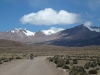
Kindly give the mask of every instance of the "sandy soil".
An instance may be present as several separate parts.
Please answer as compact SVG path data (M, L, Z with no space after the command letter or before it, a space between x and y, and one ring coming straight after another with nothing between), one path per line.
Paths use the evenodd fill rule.
M17 60L13 61L10 63L8 63L0 65L0 75L61 75L59 74L58 74L56 70L54 69L52 65L48 65L50 64L44 59L48 58L44 56L42 57L38 57L34 58L34 60L25 59L21 60Z

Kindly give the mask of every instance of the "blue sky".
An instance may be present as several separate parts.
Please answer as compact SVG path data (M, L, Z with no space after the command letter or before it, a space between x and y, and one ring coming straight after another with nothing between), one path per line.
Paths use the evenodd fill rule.
M11 29L18 28L27 28L28 30L35 31L50 29L52 27L63 28L65 29L76 26L77 25L83 24L83 23L89 26L92 25L96 26L100 26L100 0L0 0L0 31L13 30Z

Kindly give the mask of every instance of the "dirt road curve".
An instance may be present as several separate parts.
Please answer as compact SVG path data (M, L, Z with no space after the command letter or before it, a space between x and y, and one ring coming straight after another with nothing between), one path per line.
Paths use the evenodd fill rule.
M45 61L46 57L37 57L33 60L25 59L24 60L20 60L12 61L11 63L7 64L0 65L0 75L58 75L55 70L54 70L52 66L48 65L47 61L46 60Z

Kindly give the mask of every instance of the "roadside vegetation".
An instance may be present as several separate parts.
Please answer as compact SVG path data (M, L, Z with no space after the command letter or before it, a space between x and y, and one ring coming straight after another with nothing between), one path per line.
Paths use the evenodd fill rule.
M24 59L28 58L28 55L27 54L15 53L0 53L0 64L7 63L7 62L11 62L13 60Z
M69 55L71 56L67 55L56 55L53 57L49 57L46 59L50 60L48 61L54 63L54 65L55 63L57 68L61 68L65 70L66 70L67 73L68 71L69 75L89 75L93 74L98 75L100 72L100 57L96 55L95 56L91 56L87 55L87 56L83 54L84 55L80 55L76 54L78 55Z

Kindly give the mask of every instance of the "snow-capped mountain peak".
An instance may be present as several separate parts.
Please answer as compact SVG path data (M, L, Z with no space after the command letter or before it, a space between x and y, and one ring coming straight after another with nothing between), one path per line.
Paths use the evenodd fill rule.
M42 31L45 35L49 35L54 34L65 29L61 28L52 27L48 30L42 30Z
M10 31L13 33L17 32L15 33L17 33L21 31L25 31L27 29L25 28L26 29L20 28L15 28L15 29Z
M26 28L23 29L23 28L16 28L10 31L12 33L20 33L21 32L21 33L24 33L26 36L34 36L36 32L32 32L28 30ZM54 34L65 29L62 28L51 27L50 29L47 30L41 30L42 33L46 35L51 35L51 34ZM9 32L9 31L8 32Z
M26 29L27 28L22 29L24 28L14 28L16 29L10 31L13 33L17 33L21 32L25 34L27 36L34 36L35 34L35 32L32 32Z
M24 33L24 34L28 36L34 36L35 34L35 32L32 32L28 30L22 32Z

